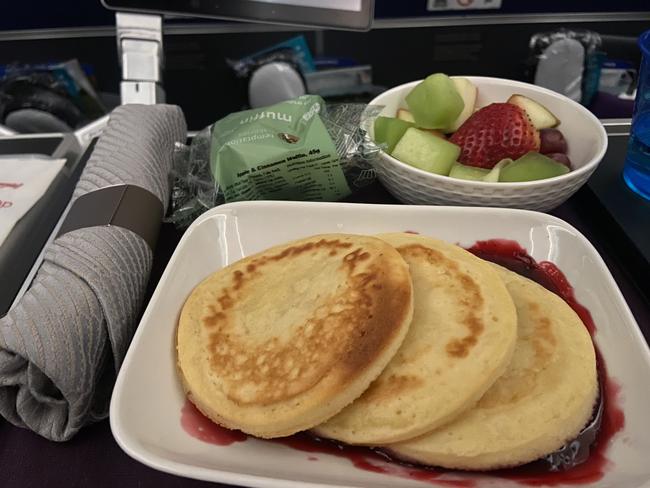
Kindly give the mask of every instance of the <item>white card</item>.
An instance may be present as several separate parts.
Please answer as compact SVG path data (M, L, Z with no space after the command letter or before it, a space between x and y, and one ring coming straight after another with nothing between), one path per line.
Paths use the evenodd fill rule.
M65 164L65 159L54 159L36 155L23 157L0 157L0 246L3 243L15 225L32 207L42 197Z

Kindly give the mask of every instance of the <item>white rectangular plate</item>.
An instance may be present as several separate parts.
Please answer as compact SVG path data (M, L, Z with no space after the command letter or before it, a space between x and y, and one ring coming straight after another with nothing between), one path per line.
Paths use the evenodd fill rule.
M217 207L197 219L183 236L168 265L146 310L121 369L113 394L110 412L111 428L118 443L130 456L156 469L187 477L254 487L372 487L387 488L427 486L432 484L357 469L346 459L323 454L304 453L281 445L253 439L227 446L212 445L193 438L180 427L180 412L185 400L175 371L174 334L180 309L191 290L204 278L227 264L276 244L315 234L333 232L367 234L410 230L467 246L484 239L503 238L518 241L537 261L548 260L559 266L575 289L577 299L590 310L597 326L596 340L605 360L610 375L621 387L621 401L625 416L625 428L616 435L606 455L612 462L603 478L592 486L602 487L633 488L650 487L650 351L616 284L601 258L585 237L567 223L545 214L512 209L279 202L244 202ZM514 482L472 475L477 487L518 485ZM316 456L317 462L307 459Z

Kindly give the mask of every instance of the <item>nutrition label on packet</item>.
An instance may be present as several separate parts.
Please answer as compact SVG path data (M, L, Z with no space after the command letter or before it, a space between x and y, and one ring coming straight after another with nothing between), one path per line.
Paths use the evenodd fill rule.
M337 155L329 153L322 154L320 149L314 148L305 153L300 153L288 158L273 162L259 165L238 176L237 180L222 188L227 201L249 200L267 198L271 195L278 199L289 199L294 197L295 192L299 192L304 200L323 201L336 200L343 197L349 192L345 178L342 173Z
M213 135L213 152L211 156L211 167L215 179L224 195L226 202L258 199L289 200L337 201L351 193L345 178L335 146L322 121L318 115L321 108L322 98L313 96L304 96L272 107L233 114L215 124Z

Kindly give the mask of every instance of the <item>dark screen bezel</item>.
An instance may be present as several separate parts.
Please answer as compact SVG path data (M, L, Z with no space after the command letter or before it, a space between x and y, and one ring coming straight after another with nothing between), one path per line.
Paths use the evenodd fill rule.
M361 0L361 8L360 12L320 8L270 4L252 0L101 0L105 7L115 10L173 14L186 16L214 18L269 23L344 29L365 31L371 29L374 7L374 0Z

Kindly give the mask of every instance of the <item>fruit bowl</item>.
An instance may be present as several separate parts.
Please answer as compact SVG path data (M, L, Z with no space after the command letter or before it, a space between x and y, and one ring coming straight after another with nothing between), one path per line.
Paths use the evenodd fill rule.
M505 102L512 94L521 94L538 102L550 110L561 122L557 128L561 130L568 143L568 154L573 166L572 171L557 177L527 182L491 182L464 180L427 172L400 161L383 151L376 160L375 165L380 181L397 199L407 204L454 205L520 208L541 211L547 211L558 206L566 200L584 184L600 163L607 149L607 135L599 119L581 105L564 96L544 88L521 82L496 78L466 76L478 89L476 107L480 108L495 102ZM377 96L369 104L384 106L381 115L394 117L398 109L407 108L405 97L420 81L419 80L397 86Z

